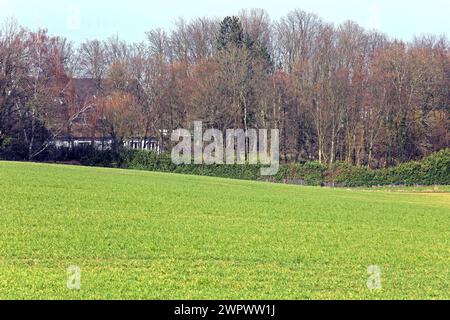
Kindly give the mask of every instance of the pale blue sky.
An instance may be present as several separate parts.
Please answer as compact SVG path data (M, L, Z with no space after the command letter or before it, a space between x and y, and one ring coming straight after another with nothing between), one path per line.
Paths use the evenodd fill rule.
M51 33L61 35L77 42L82 40L95 38L104 39L115 34L129 41L138 41L144 39L144 32L156 27L171 28L173 20L178 17L192 18L202 16L221 17L237 13L241 8L265 8L273 19L277 19L291 10L298 8L316 13L327 21L339 23L349 18L368 28L376 28L391 36L409 40L416 34L432 33L450 35L450 0L247 0L193 0L189 1L177 0L129 0L125 1L107 0L0 0L0 20L14 15L21 24L31 28L46 27Z

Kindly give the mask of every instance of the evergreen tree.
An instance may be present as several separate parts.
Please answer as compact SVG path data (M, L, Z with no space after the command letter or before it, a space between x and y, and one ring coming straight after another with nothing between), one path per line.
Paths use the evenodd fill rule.
M258 59L265 62L268 69L271 69L273 66L272 60L268 48L259 41L255 41L249 34L244 32L243 27L238 17L232 16L234 17L227 17L221 22L217 39L218 50L221 51L233 46L240 48L244 48L249 51L253 59Z
M232 18L228 16L221 22L217 39L218 51L223 50L228 48L232 45L239 47L242 47L244 43L244 33L242 25L238 17L233 16Z

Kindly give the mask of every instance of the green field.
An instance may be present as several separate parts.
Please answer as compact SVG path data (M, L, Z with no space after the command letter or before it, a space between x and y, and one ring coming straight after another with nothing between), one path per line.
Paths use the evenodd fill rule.
M431 193L426 190L411 191L326 189L136 171L49 165L0 162L0 299L285 299L450 299L450 194L444 191ZM373 264L382 269L382 290L371 291L367 288L368 268ZM68 290L67 285L67 269L71 264L81 267L81 290Z

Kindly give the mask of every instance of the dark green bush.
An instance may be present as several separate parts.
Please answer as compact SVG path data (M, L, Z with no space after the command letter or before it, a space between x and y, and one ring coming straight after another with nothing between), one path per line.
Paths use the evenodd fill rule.
M28 152L26 147L23 142L16 138L12 137L7 137L0 142L0 159L8 160L13 161L17 160L18 161L27 159Z
M413 186L414 185L450 185L450 149L445 149L426 158L421 161L417 161L401 164L392 168L373 170L366 168L354 167L342 164L334 165L328 172L328 176L331 176L335 183L348 187L399 185Z

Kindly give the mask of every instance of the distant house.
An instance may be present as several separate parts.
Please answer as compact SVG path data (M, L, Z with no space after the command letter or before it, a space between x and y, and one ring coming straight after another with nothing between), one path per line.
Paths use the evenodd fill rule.
M96 150L108 150L111 148L113 141L111 138L85 137L64 137L55 139L53 144L56 148L89 147L93 146ZM124 147L131 149L138 150L145 150L155 152L160 154L163 150L158 139L153 137L145 139L141 138L131 138L124 141Z
M113 139L104 133L101 127L102 120L96 112L94 108L89 108L95 101L99 88L99 84L95 79L83 78L72 78L68 87L71 87L73 92L73 99L72 103L80 110L87 107L86 111L81 114L61 135L53 140L53 145L58 148L93 147L98 150L107 150L111 149L113 143ZM161 144L160 139L153 137L142 138L142 137L127 138L123 143L124 147L137 150L145 150L160 153L164 150ZM165 137L168 133L160 131Z

